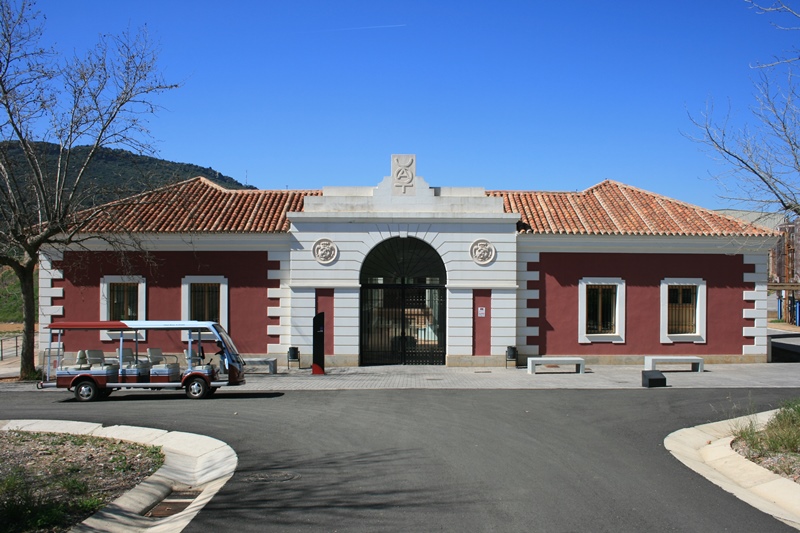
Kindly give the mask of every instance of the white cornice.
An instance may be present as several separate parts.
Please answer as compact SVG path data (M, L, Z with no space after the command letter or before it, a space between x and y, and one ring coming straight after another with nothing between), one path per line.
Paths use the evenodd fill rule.
M486 223L511 224L519 220L520 215L516 213L467 213L459 212L455 213L443 212L421 213L390 213L368 212L355 212L329 212L321 213L297 212L287 213L287 217L292 221L318 223L345 222L351 221L361 223L423 223L428 222L465 223L478 221Z
M622 235L541 235L519 234L517 240L518 252L602 253L677 253L700 254L726 254L765 253L775 245L778 237L716 237L694 236L644 236Z
M261 233L241 234L215 234L141 234L137 236L139 246L148 251L260 251L269 246L282 245L288 247L292 238L288 233L274 234ZM69 250L106 251L116 249L107 242L99 237L68 246ZM130 249L135 250L134 244Z

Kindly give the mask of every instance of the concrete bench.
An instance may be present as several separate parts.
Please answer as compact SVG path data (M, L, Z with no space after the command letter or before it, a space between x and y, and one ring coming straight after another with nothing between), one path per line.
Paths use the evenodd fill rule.
M584 358L572 356L544 356L540 357L528 357L527 374L535 374L535 367L538 365L546 365L550 364L561 365L576 365L576 373L584 373L585 362Z
M644 356L644 370L656 370L656 364L663 363L686 363L691 364L692 371L703 372L704 361L702 357L692 356Z
M246 372L254 372L260 367L266 366L266 370L268 374L277 374L277 358L247 358L243 359L245 363L248 367L244 368Z

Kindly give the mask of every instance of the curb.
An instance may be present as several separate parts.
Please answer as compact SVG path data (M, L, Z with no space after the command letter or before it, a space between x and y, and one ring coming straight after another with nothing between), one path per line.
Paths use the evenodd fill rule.
M745 458L731 448L733 428L754 423L760 430L777 410L765 412L679 430L668 435L664 441L665 448L684 464L716 485L752 506L795 528L800 530L800 484L775 474Z
M238 457L231 447L222 441L203 435L124 425L104 427L100 424L71 421L49 420L2 420L0 424L0 431L18 430L19 431L78 434L119 440L160 447L165 455L165 461L161 468L138 485L118 498L71 530L77 532L100 532L119 533L135 531L162 532L177 532L182 531L209 500L219 491L233 474L238 463ZM142 516L149 510L176 489L185 490L189 488L202 491L186 509L169 517L157 519Z

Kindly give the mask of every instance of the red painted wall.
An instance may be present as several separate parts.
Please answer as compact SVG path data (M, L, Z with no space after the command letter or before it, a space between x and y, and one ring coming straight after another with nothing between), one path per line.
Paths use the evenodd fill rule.
M325 312L324 325L325 330L324 337L324 344L323 351L324 355L334 355L334 289L316 289L316 313Z
M473 350L472 355L477 356L486 356L491 355L491 289L475 289L473 292ZM483 308L485 312L485 316L479 316L479 308Z
M753 307L752 302L743 301L743 290L754 290L754 283L743 283L743 273L753 271L753 265L745 265L741 256L681 254L610 254L542 253L537 267L540 271L540 299L532 301L540 310L540 336L531 340L538 341L541 355L584 355L741 354L743 344L752 344L752 339L743 338L742 327L753 326L753 321L742 318L743 309ZM626 331L624 344L601 343L578 344L578 281L585 277L619 277L626 281ZM707 344L682 343L660 344L660 281L667 278L703 278L707 284Z
M266 251L254 252L154 252L147 260L141 253L126 254L129 267L121 266L117 254L110 252L66 252L62 261L53 266L64 271L64 279L54 281L54 286L64 287L64 297L54 299L53 305L64 305L64 317L55 317L53 321L100 321L100 296L99 283L102 276L129 274L141 276L146 280L147 299L146 320L176 320L181 318L181 278L191 275L224 276L228 281L228 330L242 354L267 354L267 344L274 341L267 337L268 306L277 304L267 299L267 290L271 282L267 278L268 256ZM116 343L99 341L99 332L70 331L63 339L67 351L100 348L107 352L116 350ZM145 353L147 347L159 347L166 353L181 353L186 344L180 341L179 333L150 331L146 342L140 342L139 351ZM212 342L205 345L207 351L216 352Z

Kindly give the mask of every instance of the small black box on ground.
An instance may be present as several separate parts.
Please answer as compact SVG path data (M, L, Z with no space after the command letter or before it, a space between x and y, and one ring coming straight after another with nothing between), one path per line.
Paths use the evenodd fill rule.
M667 387L666 378L663 373L657 370L643 370L642 373L642 386L647 388L662 387Z

